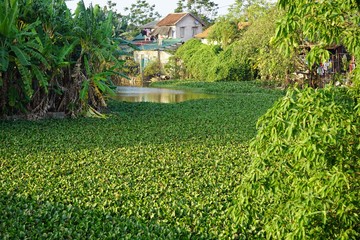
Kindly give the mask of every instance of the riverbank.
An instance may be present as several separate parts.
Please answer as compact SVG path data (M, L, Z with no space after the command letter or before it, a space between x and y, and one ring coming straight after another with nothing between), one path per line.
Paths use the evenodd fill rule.
M110 112L106 119L56 119L36 121L0 121L0 213L2 217L0 239L28 238L33 239L85 238L144 239L161 239L198 238L205 239L234 238L236 234L235 226L227 212L235 196L234 190L241 179L241 175L249 159L247 145L256 132L255 126L257 119L283 94L278 91L260 88L257 84L251 82L223 83L181 82L166 81L154 84L154 86L188 88L197 91L220 93L222 97L189 101L174 104L109 102Z

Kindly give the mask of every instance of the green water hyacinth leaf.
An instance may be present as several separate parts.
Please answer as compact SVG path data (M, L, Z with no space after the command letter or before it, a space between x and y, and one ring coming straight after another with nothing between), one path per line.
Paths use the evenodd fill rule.
M255 122L282 95L281 91L260 88L255 82L231 83L177 82L169 81L169 85L220 94L218 98L196 100L173 104L147 103L134 103L111 101L109 105L110 111L106 119L99 118L55 119L32 121L0 121L0 230L0 239L26 238L31 239L234 239L238 237L237 230L227 211L238 194L234 190L239 185L247 165L251 162L248 150L248 142L256 135Z

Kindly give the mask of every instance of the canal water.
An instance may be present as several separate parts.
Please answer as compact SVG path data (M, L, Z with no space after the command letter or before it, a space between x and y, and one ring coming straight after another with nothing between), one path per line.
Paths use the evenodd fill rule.
M168 103L176 103L185 101L189 100L200 99L214 98L214 95L201 93L197 93L183 90L176 90L160 88L144 87L121 86L117 86L115 99L122 101L131 102L145 102Z

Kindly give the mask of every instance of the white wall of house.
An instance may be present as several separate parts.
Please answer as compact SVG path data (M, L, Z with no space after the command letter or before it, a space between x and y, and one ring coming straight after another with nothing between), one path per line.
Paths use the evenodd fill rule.
M152 51L148 50L150 51L134 51L134 61L140 64L141 59L143 59L145 60L145 64L151 61L155 61L159 59L160 56L160 58L161 64L165 64L168 63L169 59L172 55L170 53L163 51Z
M200 23L190 15L188 15L183 18L176 24L176 28L175 33L176 38L179 38L183 40L184 41L186 41L192 38L197 34L202 32L203 31L202 24Z

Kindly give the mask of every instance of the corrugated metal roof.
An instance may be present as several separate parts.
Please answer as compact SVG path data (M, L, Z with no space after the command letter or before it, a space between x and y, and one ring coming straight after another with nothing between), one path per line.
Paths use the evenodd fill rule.
M149 41L138 42L134 44L137 46L138 50L160 50L176 48L182 44L182 39L165 39L162 41L162 45L159 45L157 41L153 42Z
M171 27L169 26L163 26L159 27L155 28L155 29L151 34L152 36L161 35L169 35L170 33Z
M159 21L160 20L157 20L150 22L139 27L142 29L154 29Z

